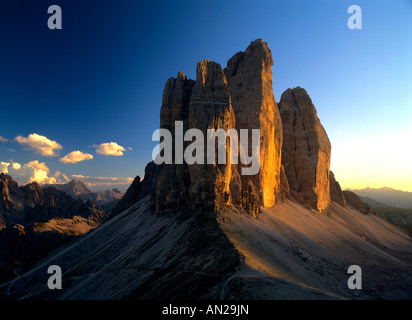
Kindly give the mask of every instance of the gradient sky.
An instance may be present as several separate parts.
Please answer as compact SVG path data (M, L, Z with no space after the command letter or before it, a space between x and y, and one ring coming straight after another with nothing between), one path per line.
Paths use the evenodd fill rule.
M153 131L158 128L162 94L165 82L181 70L190 78L195 79L196 62L206 58L221 63L224 68L228 59L239 51L244 51L251 41L261 37L268 43L273 55L274 94L277 101L287 88L299 86L305 88L311 97L332 144L332 170L343 188L381 187L386 186L412 192L412 0L378 1L306 1L160 1L143 3L139 1L43 0L0 0L0 162L9 163L8 170L13 177L12 162L20 163L31 177L43 168L49 179L58 171L67 177L88 176L90 183L110 181L101 177L117 177L120 184L137 175L142 176L156 143L151 140ZM33 132L61 145L51 156L34 148L28 148L27 138ZM63 30L49 30L47 8L52 4L60 5L63 13ZM357 3L362 9L362 30L351 30L347 27L348 7ZM125 149L122 156L98 154L97 145L114 141ZM59 160L73 150L93 155L93 159L75 163L64 163ZM46 176L40 171L41 180ZM21 143L15 140L19 135Z

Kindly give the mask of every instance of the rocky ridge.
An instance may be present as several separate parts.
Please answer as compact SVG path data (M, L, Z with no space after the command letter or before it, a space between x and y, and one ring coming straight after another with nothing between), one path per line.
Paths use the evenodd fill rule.
M36 182L20 187L10 176L4 174L0 174L0 216L6 226L13 224L19 224L27 227L35 222L45 222L54 217L69 218L77 216L98 221L102 221L106 218L104 211L89 200L85 202L79 199L74 199L69 195L52 187L47 188L43 188Z
M75 199L80 199L85 202L89 200L101 207L105 212L109 212L124 195L123 192L116 188L100 192L93 192L87 188L85 184L81 181L73 180L65 184L47 184L42 186L42 188L48 188L53 187L57 189L66 193Z

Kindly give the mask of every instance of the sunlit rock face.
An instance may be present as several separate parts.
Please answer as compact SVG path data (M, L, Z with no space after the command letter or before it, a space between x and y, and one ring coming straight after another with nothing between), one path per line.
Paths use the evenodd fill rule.
M260 39L251 43L245 52L240 52L230 59L225 70L229 85L233 109L235 113L237 129L260 129L261 138L260 153L260 171L258 175L252 176L241 176L243 190L249 193L253 191L252 195L256 202L252 205L258 206L262 205L266 207L273 206L280 198L280 175L282 135L282 125L280 116L273 92L272 81L272 69L273 61L271 52L266 43ZM251 143L249 139L249 150L251 150ZM247 197L252 196L247 193Z
M321 212L330 205L330 167L331 145L327 135L317 116L316 110L308 94L304 89L298 87L296 88L287 90L282 94L279 109L282 120L283 133L282 161L288 181L291 194L295 199Z
M149 164L149 176L157 177L155 181L143 181L143 187L149 183L155 183L154 207L156 211L168 211L181 207L212 207L219 210L230 204L242 207L252 214L257 214L260 206L272 206L281 199L280 181L282 132L281 119L273 93L271 68L273 64L271 52L266 43L259 39L251 43L245 52L240 52L228 61L226 69L223 70L220 64L205 59L197 64L196 81L188 80L181 71L176 79L172 78L168 80L164 89L160 121L161 127L170 130L173 136L173 140L182 139L175 128L175 121L183 121L183 131L194 128L203 131L205 149L204 164L178 164L154 166ZM232 163L230 157L232 145L228 137L226 144L226 163L206 164L207 129L235 129L239 135L240 129L248 129L249 135L247 150L235 147L238 164ZM260 129L260 171L254 175L241 175L244 164L240 161L239 152L246 152L249 157L257 150L252 150L252 129ZM184 141L184 150L190 147L191 141ZM218 142L215 146L216 160L218 156Z

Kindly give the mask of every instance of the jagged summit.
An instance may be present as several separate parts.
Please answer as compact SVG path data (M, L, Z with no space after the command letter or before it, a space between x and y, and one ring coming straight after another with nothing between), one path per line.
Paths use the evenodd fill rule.
M58 190L62 191L76 199L81 199L82 201L86 201L90 200L97 204L103 207L106 212L110 211L116 205L117 201L123 197L124 193L117 188L100 192L93 192L87 188L85 184L81 181L73 179L69 182L65 184L48 184L41 186L44 188L54 187Z
M81 181L73 179L69 182L65 184L47 184L42 186L45 188L50 187L54 187L59 190L63 191L70 195L70 196L75 197L83 195L88 195L92 193L92 191L87 188L85 184Z

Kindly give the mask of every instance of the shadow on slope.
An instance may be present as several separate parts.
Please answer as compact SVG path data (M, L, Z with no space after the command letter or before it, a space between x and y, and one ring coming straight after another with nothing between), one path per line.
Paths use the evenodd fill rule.
M235 249L218 227L214 214L200 211L189 215L182 213L171 215L160 215L150 212L150 197L142 200L75 243L63 247L57 252L44 259L26 274L0 286L0 297L4 299L163 299L198 299L218 296L218 288L212 289L232 274L239 263L240 259ZM47 270L50 265L58 265L62 268L63 290L49 290L47 286L48 275Z

